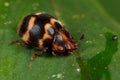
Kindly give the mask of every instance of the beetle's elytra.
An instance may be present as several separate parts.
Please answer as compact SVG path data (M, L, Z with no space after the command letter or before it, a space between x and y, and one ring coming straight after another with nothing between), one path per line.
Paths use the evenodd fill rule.
M50 53L57 54L70 54L76 49L77 45L74 41L72 36L71 35L65 28L61 22L54 17L48 14L44 13L36 13L32 14L25 16L23 20L21 22L18 28L18 31L17 32L20 37L22 41L21 43L18 39L18 41L14 41L11 43L17 43L28 46L31 46L39 50L32 56L32 60L38 55L39 55L43 52L48 51L46 50L51 50L52 52Z

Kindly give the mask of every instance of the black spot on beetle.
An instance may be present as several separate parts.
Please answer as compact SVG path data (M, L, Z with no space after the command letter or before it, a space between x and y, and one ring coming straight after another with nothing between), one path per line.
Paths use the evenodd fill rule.
M23 20L20 26L20 28L19 33L18 33L21 38L23 35L27 30L30 18L32 17L30 16L26 16Z

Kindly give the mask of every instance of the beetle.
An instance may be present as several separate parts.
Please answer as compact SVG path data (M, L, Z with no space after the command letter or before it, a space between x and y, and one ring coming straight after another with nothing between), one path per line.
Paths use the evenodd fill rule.
M37 49L38 51L37 50L31 58L31 60L34 60L36 56L40 55L42 53L50 50L53 55L62 54L62 55L67 54L71 54L77 47L77 43L75 43L72 36L66 29L62 23L56 18L46 13L34 13L30 14L24 17L22 21L20 23L18 27L17 33L21 39L21 40L17 40L10 43L13 44L20 44L24 46L32 46L32 47ZM22 42L20 41L22 40Z

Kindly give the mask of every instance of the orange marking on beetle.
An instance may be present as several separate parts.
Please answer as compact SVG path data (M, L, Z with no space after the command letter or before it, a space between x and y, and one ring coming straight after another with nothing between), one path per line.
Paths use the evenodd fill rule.
M51 39L53 38L49 35L48 30L52 25L50 24L46 24L44 28L45 30L45 32L42 38L42 39L39 40L39 47L42 48L43 48L43 42L47 39Z
M35 17L31 17L29 22L28 25L27 30L23 36L22 39L27 42L28 41L30 36L29 33L29 32L32 28L34 24L34 22L36 18Z
M51 17L50 22L53 26L55 23L56 22L63 26L61 22L53 18L52 19Z
M43 46L43 40L41 39L37 41L39 41L39 48L41 48L42 50Z
M46 24L45 27L45 33L43 37L43 40L50 39L51 39L53 38L49 35L48 30L52 25L50 24Z
M54 48L52 49L57 50L61 50L61 52L64 48L61 46L59 46L55 44L53 46Z
M43 13L37 12L39 13L35 13L35 15L39 15Z
M51 24L54 25L56 21L54 18L51 18L50 21Z

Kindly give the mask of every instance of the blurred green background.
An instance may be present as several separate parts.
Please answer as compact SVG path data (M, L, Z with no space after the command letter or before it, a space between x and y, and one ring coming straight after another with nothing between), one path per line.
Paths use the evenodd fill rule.
M46 0L48 1L42 0L8 0L0 0L0 80L119 80L120 78L120 43L119 45L120 39L119 41L120 33L120 17L119 15L120 11L119 9L120 5L120 1L118 0L111 1L107 0ZM56 17L64 24L67 29L73 36L75 41L79 41L78 40L83 33L86 37L82 40L81 40L78 46L78 48L72 55L68 56L52 56L48 55L51 53L45 53L38 57L33 61L30 60L31 57L36 50L35 49L31 49L17 45L9 45L10 42L15 40L20 39L16 33L17 29L17 27L22 18L28 14L32 13L36 13L34 12L45 12L50 14ZM118 40L113 40L112 37L116 35L118 38Z
M119 22L120 22L120 15L119 17L120 13L120 8L119 10L120 4L120 0L99 0L99 1L103 7L107 12L108 14Z

